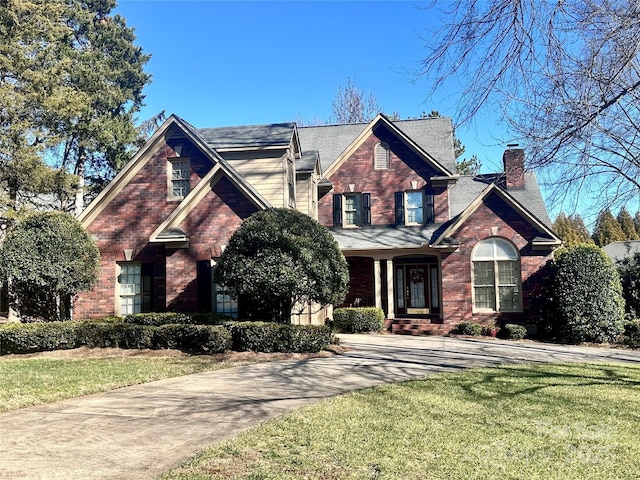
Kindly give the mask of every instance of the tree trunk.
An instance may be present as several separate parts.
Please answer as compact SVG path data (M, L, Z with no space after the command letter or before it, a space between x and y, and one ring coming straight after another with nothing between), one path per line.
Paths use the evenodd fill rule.
M80 147L79 150L78 159L76 164L75 173L78 178L78 184L75 196L75 207L74 211L76 218L80 215L84 209L84 201L85 179L85 167L86 155L83 147Z

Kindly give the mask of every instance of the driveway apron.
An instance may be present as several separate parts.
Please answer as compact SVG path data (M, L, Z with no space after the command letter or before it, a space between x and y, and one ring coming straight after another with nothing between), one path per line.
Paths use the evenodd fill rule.
M625 350L553 345L530 342L380 335L343 335L341 343L353 349L345 354L329 358L283 361L245 366L169 379L31 408L0 414L0 479L150 479L194 455L209 444L231 437L259 423L305 405L349 391L466 368L521 362L640 362L640 353Z

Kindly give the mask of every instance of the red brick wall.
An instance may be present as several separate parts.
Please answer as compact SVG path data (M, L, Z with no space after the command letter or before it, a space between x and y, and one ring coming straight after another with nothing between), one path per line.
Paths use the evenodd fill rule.
M227 244L230 237L242 220L255 211L255 207L227 180L223 178L214 186L213 191L194 209L181 226L190 238L190 248L185 250L165 249L163 245L147 243L151 234L179 204L179 201L167 201L167 158L176 156L169 145L163 144L132 180L87 228L96 241L101 253L101 273L99 282L93 291L81 294L74 304L74 317L79 318L93 318L114 314L115 302L116 262L125 262L124 249L134 249L133 261L153 264L153 309L158 312L168 308L195 310L194 305L197 301L196 276L196 261L220 255L220 244ZM191 173L191 188L195 187L212 166L210 161L196 150L186 145L182 155L190 157Z
M440 174L401 142L384 127L379 127L364 142L329 179L335 187L330 193L348 193L350 184L354 184L354 192L371 193L371 208L372 224L382 225L395 224L394 192L411 190L411 181L417 181L417 188L431 187L429 177ZM448 191L440 187L434 190L435 196L436 222L448 221ZM390 162L389 169L374 170L374 147L382 141L390 146ZM333 196L329 194L319 199L319 222L327 226L333 226Z
M368 257L347 257L350 278L349 291L345 300L342 306L363 306L355 304L365 302L371 303L371 301L375 302L374 267L373 259Z
M454 237L462 246L455 252L442 255L441 265L442 269L443 314L445 323L458 323L462 321L486 322L495 320L503 322L510 321L526 321L528 317L527 312L530 306L536 283L527 281L542 268L550 257L550 251L533 251L528 240L538 236L538 232L497 195L492 195L470 217L456 233ZM521 260L523 307L524 313L472 314L472 300L471 255L473 248L479 241L494 236L504 237L512 242L520 252ZM492 233L492 227L497 227L497 234Z

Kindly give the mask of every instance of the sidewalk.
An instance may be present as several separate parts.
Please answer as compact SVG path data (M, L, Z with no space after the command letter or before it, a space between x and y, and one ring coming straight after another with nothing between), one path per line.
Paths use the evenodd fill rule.
M211 443L230 437L261 422L302 406L352 390L463 368L521 362L640 362L640 353L623 350L485 340L424 337L345 335L342 344L354 347L353 351L336 357L257 364L170 379L22 410L0 414L0 479L150 479L194 455Z

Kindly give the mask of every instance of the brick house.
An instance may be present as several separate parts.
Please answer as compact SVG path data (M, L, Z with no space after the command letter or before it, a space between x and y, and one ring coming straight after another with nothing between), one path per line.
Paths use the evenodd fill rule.
M267 125L197 129L173 114L78 218L94 237L102 254L102 274L98 286L75 301L75 317L87 318L141 311L181 311L210 310L236 315L240 306L210 279L215 263L238 225L253 212L270 207L297 208L330 228L348 262L352 281L345 305L381 306L394 332L422 333L434 330L446 332L461 321L524 321L536 288L535 275L561 242L550 228L550 222L534 175L524 170L524 151L511 147L504 153L504 172L476 177L455 175L452 122L446 118L392 121L381 114L368 124L298 127L292 123ZM294 317L296 323L321 323L328 311Z

